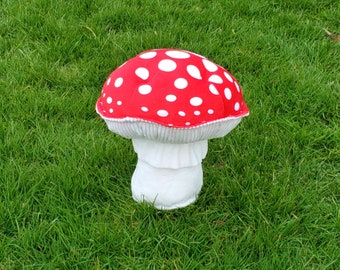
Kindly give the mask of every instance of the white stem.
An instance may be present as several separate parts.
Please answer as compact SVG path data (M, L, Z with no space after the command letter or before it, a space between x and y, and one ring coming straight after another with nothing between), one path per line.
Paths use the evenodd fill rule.
M139 202L145 201L152 204L159 209L171 209L184 207L195 201L201 189L203 182L203 175L201 163L207 152L207 140L186 144L173 144L163 143L141 139L133 139L133 145L138 157L138 162L131 181L132 193L134 199Z

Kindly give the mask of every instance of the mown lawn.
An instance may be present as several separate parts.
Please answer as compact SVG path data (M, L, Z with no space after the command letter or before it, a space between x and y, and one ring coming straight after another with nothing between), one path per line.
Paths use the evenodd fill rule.
M0 269L339 269L340 261L340 112L340 43L327 38L323 28L340 35L340 2L331 0L246 1L216 0L139 1L135 0L98 1L2 0L0 6ZM100 94L102 85L110 72L128 59L145 50L153 48L180 48L204 55L228 69L241 84L250 113L235 130L223 138L210 140L208 154L204 162L204 187L196 203L186 208L163 212L132 201L129 182L137 159L130 141L110 133L95 111L95 103Z

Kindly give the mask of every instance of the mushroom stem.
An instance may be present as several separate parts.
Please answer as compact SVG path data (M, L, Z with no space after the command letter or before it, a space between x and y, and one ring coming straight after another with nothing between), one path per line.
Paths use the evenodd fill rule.
M203 175L201 163L207 152L207 140L185 144L173 144L157 142L144 139L133 139L133 145L138 157L137 165L131 181L132 193L133 198L138 202L144 201L152 204L159 209L166 210L184 207L195 201L201 189L203 182Z

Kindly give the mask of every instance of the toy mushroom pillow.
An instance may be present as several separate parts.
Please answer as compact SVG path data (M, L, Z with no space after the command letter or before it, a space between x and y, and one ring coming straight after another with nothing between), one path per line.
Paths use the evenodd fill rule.
M201 189L203 181L203 176L201 163L207 152L207 139L221 137L225 135L238 125L242 118L250 113L243 99L242 91L237 81L228 71L204 57L187 51L171 49L157 49L144 52L129 60L112 72L104 84L101 95L96 104L96 111L104 119L110 130L126 138L132 139L133 145L138 157L138 162L131 181L132 192L133 198L137 201L145 201L160 209L172 209L186 206L195 201Z

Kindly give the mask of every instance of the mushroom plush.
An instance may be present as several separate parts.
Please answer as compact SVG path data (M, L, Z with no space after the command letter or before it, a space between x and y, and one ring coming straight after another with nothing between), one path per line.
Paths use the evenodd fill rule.
M96 111L105 121L110 131L132 140L133 146L138 158L137 165L131 180L132 196L138 202L144 201L153 205L159 209L171 209L184 207L195 201L201 189L203 182L203 176L201 162L205 158L208 147L207 139L224 136L237 126L243 117L248 115L248 109L243 99L241 88L235 78L225 69L202 56L188 51L171 49L156 49L144 52L129 60L112 72L104 84L101 95L96 104Z

